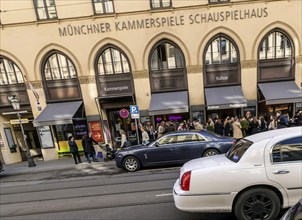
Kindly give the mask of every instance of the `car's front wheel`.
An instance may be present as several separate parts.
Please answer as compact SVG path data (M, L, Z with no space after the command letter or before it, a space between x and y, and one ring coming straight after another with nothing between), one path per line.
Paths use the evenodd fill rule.
M237 200L236 200L234 208L234 212L236 216L239 220L273 220L277 219L278 214L280 210L280 201L276 193L271 190L263 188L255 188L247 191L241 194Z
M123 166L124 170L129 171L127 172L132 172L136 171L140 169L140 163L138 159L132 156L130 156L126 158L125 159L123 162Z

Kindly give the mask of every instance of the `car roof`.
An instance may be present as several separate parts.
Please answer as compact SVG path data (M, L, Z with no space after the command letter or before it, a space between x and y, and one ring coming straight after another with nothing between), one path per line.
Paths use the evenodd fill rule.
M207 136L216 137L216 138L220 136L219 134L214 133L207 130L183 130L181 131L174 131L166 133L165 135L181 134L184 134L197 133Z
M267 139L272 138L278 136L286 136L289 134L293 134L302 135L302 126L298 126L300 127L293 127L285 128L274 130L272 130L260 133L245 137L244 139L254 142L258 142Z

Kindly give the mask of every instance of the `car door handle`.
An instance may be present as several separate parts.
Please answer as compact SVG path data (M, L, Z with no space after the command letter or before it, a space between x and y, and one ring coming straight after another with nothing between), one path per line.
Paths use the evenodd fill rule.
M285 170L275 170L274 169L273 174L286 174L290 172L291 171Z

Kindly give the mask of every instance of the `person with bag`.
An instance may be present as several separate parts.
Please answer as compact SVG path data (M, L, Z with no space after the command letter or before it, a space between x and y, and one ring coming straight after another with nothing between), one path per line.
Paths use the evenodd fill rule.
M74 159L75 164L82 163L80 155L78 151L78 147L75 141L73 136L69 136L71 137L68 137L68 144L70 149L70 153L71 152Z

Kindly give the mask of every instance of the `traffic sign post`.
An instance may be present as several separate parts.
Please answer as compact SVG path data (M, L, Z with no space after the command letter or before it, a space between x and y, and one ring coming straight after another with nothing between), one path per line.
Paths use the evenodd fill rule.
M135 119L136 131L137 138L138 142L139 145L140 143L140 142L138 130L138 126L137 119L139 119L139 109L137 105L130 105L130 110L131 118L134 119Z

